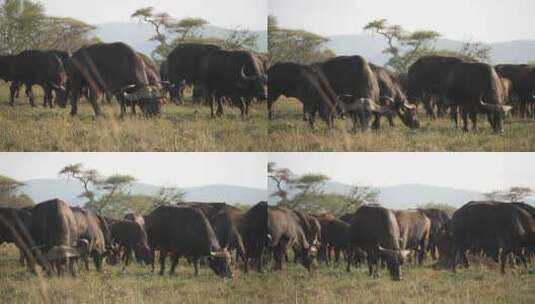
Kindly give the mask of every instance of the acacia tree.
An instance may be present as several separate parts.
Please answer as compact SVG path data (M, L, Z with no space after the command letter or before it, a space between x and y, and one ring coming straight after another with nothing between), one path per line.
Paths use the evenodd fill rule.
M60 176L64 176L68 178L72 178L77 180L82 184L83 192L77 197L84 197L88 200L87 204L92 205L95 199L95 193L91 190L95 184L99 183L101 177L97 171L93 169L84 169L82 163L78 163L65 166L59 173Z
M528 187L513 186L505 190L499 190L486 193L484 195L487 199L492 200L504 200L510 202L519 202L524 200L531 195L535 194L534 190L532 188Z
M279 202L284 201L288 199L288 193L287 189L293 174L290 169L286 168L276 168L276 163L272 162L268 162L268 177L274 182L277 190L269 196L275 197L279 197Z
M57 49L71 52L84 45L100 41L97 38L90 36L90 32L96 28L79 20L71 18L54 17L46 15L43 5L38 2L27 0L6 0L0 6L0 53L5 53L16 54L24 50L31 49Z
M341 208L334 213L341 214L356 211L361 205L373 203L378 203L380 192L377 188L374 188L369 186L356 183L351 188L347 195L345 196L345 200L346 204Z
M409 32L405 30L399 25L392 25L388 24L386 19L380 19L369 22L364 28L365 31L369 31L386 39L387 47L382 53L391 55L386 65L391 68L399 74L405 74L412 63L422 56L433 52L432 44L440 37L440 34L434 31L421 31Z
M17 208L26 207L34 205L33 200L28 196L26 194L20 193L20 188L25 184L21 182L6 176L0 175L0 207L6 207Z

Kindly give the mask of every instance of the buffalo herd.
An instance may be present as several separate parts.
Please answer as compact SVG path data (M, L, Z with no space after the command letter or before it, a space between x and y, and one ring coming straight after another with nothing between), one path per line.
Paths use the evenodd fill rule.
M218 102L217 116L223 115L222 103L224 98L241 109L242 118L248 115L249 106L252 100L265 100L267 96L267 78L265 70L265 57L252 52L240 50L224 50L217 46L191 43L178 45L158 69L151 59L135 51L125 43L98 43L82 47L71 54L59 51L31 50L24 51L16 55L0 55L0 79L10 83L10 104L13 105L21 86L25 85L25 91L31 105L35 106L32 88L35 84L43 88L44 94L44 107L57 105L64 108L70 100L72 116L78 113L77 105L81 96L85 96L89 101L96 115L101 113L99 102L105 97L109 102L114 96L120 105L121 116L125 114L127 106L131 106L133 114L138 106L146 117L153 117L160 113L161 104L166 102L168 93L173 101L178 101L185 85L194 85L194 99L200 96L209 101L214 118L213 103Z
M61 199L52 199L28 208L0 208L0 243L14 243L20 250L21 262L33 272L39 264L48 275L62 275L66 267L75 276L77 263L82 263L89 270L89 259L93 260L96 270L101 271L105 264L114 265L123 262L123 272L134 256L137 262L148 265L155 271L155 262L159 259L160 275L164 275L167 256L171 262L169 273L174 275L180 258L185 257L198 276L200 266L206 265L219 277L232 277L238 264L247 273L251 267L262 272L269 263L274 271L282 271L284 263L289 261L288 252L293 252L293 261L312 271L322 263L328 266L339 263L341 258L345 258L348 273L354 267L367 262L369 275L376 277L382 267L386 268L393 280L402 280L402 265L413 261L421 266L428 255L435 262L434 266L448 267L454 271L459 263L469 268L469 257L486 257L500 263L503 274L507 264L528 266L535 257L535 208L525 203L509 203L494 201L472 201L457 209L452 216L440 209L417 209L395 210L372 204L363 205L354 212L337 217L330 213L311 214L279 206L268 206L267 202L260 202L245 211L223 203L186 202L159 206L146 215L128 214L121 220L96 215L85 208L71 207Z
M380 128L381 117L385 117L392 126L396 116L410 129L418 129L417 108L421 104L431 119L449 112L458 129L462 117L464 131L468 131L470 120L475 131L478 126L477 122L479 114L485 114L493 132L502 132L505 117L509 111L522 118L535 116L535 66L516 64L493 65L444 56L422 56L413 63L406 74L396 75L390 71L367 61L362 56L340 56L309 65L290 62L279 62L270 66L267 55L241 50L229 50L210 44L185 43L177 45L158 66L146 56L135 52L128 44L118 43L99 43L82 47L72 54L60 51L27 50L15 55L0 55L0 79L10 83L10 102L12 106L23 84L31 106L35 105L32 89L33 84L41 86L44 92L44 105L52 107L55 103L64 108L70 99L72 116L77 113L77 103L82 95L88 99L96 115L100 114L99 102L104 96L109 101L113 96L119 101L122 116L129 104L134 114L137 105L147 117L158 115L162 104L169 99L180 105L186 85L192 87L192 101L197 103L204 99L209 105L212 118L223 115L223 101L239 108L242 118L247 118L251 101L267 101L268 119L273 119L273 103L281 96L297 98L303 105L303 117L313 128L317 113L329 128L333 126L335 117L350 118L354 129Z

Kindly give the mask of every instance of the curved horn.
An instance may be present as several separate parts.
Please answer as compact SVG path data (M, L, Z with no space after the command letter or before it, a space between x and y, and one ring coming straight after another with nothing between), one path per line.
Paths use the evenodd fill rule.
M52 84L52 88L56 90L59 90L66 91L66 88L64 86L55 84Z
M382 100L386 100L392 103L395 103L395 100L392 98L388 96L380 96L379 99Z
M512 107L507 105L496 104L492 104L486 103L482 100L480 100L480 105L485 109L492 111L506 113L512 109Z
M241 77L246 80L252 80L256 78L253 76L247 76L245 73L245 66L242 66L240 73Z
M210 255L214 257L226 257L227 255L228 254L224 251L210 251Z
M415 104L411 104L408 102L404 102L403 104L405 108L409 109L410 110L414 110L416 109L416 105Z
M384 113L390 112L391 111L389 107L385 106L381 106L371 99L368 98L367 97L365 106L368 111L381 114Z

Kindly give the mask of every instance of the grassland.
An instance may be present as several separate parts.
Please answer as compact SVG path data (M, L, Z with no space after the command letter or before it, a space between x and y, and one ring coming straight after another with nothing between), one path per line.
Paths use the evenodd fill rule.
M424 113L419 112L419 119L423 128L413 131L404 126L399 119L395 119L396 127L390 127L384 118L382 122L382 129L378 131L352 132L352 124L350 119L343 120L337 119L333 130L329 130L318 117L314 131L310 129L307 122L302 122L302 106L297 100L280 98L274 105L275 119L270 123L269 132L270 151L424 151L535 151L535 120L521 119L508 117L504 125L505 133L497 135L493 133L485 118L481 117L479 121L480 131L466 133L461 130L455 130L449 118L441 118L431 122Z
M447 117L431 121L421 112L419 116L422 128L414 131L407 128L396 118L396 127L390 127L384 119L381 131L352 132L351 120L336 119L335 128L329 131L319 118L313 131L301 119L302 105L294 99L279 99L275 104L275 120L268 122L264 103L257 103L252 106L249 119L241 120L238 108L225 107L225 117L211 120L208 106L194 106L189 103L179 106L168 104L163 107L161 117L157 119L145 119L139 113L136 117L130 114L123 118L119 118L119 106L115 103L103 105L104 116L96 118L88 102L82 100L77 117L69 116L70 107L49 109L41 106L41 93L37 90L37 107L31 108L25 97L18 100L15 107L9 106L6 85L0 85L0 151L424 151L535 151L535 120L507 117L504 134L493 134L485 118L481 117L479 131L466 133L461 130L455 130Z
M248 274L238 273L234 279L222 279L214 275L210 270L203 268L199 277L194 277L192 267L180 264L177 277L153 275L147 267L132 265L123 273L120 266L105 266L103 273L81 271L75 279L69 276L41 280L25 271L16 260L16 250L11 246L0 246L0 303L33 303L37 302L64 303L265 303L535 303L535 268L525 269L519 268L508 270L507 274L501 276L495 267L473 265L469 270L460 269L455 274L447 270L435 270L429 265L422 267L405 265L403 269L403 279L400 283L392 281L384 270L380 270L380 278L374 279L367 276L365 267L354 269L348 274L342 265L330 268L322 266L310 273L299 265L287 264L284 270L279 272L268 271L261 273L252 272Z
M18 99L14 108L8 104L8 93L5 85L0 85L0 151L263 151L268 149L267 122L264 104L253 104L248 120L241 120L238 108L226 107L224 117L211 120L209 106L194 106L189 103L179 106L168 104L163 107L161 117L157 119L145 119L139 113L137 117L130 114L121 119L119 115L119 106L115 101L110 105L102 105L104 116L95 118L91 106L83 99L79 107L79 114L75 117L69 116L70 106L65 109L58 108L50 109L42 107L42 93L37 90L36 107L32 108L24 96Z

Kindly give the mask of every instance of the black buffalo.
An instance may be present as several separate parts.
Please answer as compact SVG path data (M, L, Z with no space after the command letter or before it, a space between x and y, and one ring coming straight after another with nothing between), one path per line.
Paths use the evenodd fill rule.
M525 265L526 263L525 257L522 251L525 248L533 249L535 246L535 218L528 208L509 203L490 201L473 201L464 205L453 214L451 221L449 232L451 236L451 264L453 271L456 268L458 257L463 258L465 265L468 266L468 261L466 255L466 250L478 251L482 251L487 255L501 262L501 272L504 273L508 255L512 253L522 258Z
M349 271L352 263L354 248L357 247L366 251L369 270L370 275L377 276L378 272L378 262L380 258L386 260L387 267L391 275L394 280L401 280L402 275L400 266L408 256L409 251L400 249L400 232L396 217L392 210L378 206L370 206L366 205L359 208L354 214L348 232L348 254L347 271Z
M495 66L496 71L500 76L508 79L511 83L511 90L518 103L519 108L517 112L520 117L525 117L529 114L534 115L535 113L533 107L535 104L535 66L522 64L501 64Z
M316 259L317 253L317 247L309 242L310 224L303 215L296 211L281 207L275 207L269 206L267 217L267 230L269 241L269 246L273 252L275 260L275 270L282 270L282 259L288 248L292 248L296 256L298 256L300 261L305 268L310 269Z
M437 259L437 252L439 243L443 232L446 228L450 220L450 216L446 212L442 210L433 208L427 209L419 209L431 220L431 226L428 247L428 251L430 252L432 259Z
M205 54L201 67L201 82L205 90L205 94L209 101L211 109L211 117L215 117L213 106L215 101L217 101L217 116L223 115L222 100L223 96L229 98L233 104L239 106L242 118L248 116L250 102L255 98L262 100L267 100L267 77L262 64L251 52L238 50L215 50Z
M380 104L390 106L405 125L412 129L416 129L420 127L419 121L417 119L417 109L416 105L410 104L402 89L401 85L397 78L384 68L373 64L369 64L376 77L378 82L380 95ZM387 112L389 121L391 126L394 126L392 112ZM378 119L374 128L380 128L380 120Z
M52 92L56 92L56 98L55 102L60 105L65 103L67 99L66 84L66 76L63 64L60 58L52 52L36 50L28 50L20 53L13 58L10 67L11 80L10 93L10 103L13 107L15 94L18 90L20 84L24 84L26 88L26 94L29 98L29 101L32 106L35 106L32 88L35 84L42 87L45 94L43 106L53 107L54 103Z
M38 261L45 269L50 276L54 266L59 276L63 273L63 266L68 263L71 274L75 276L74 264L79 254L78 245L78 240L79 230L77 221L72 211L64 201L57 199L53 199L38 204L32 208L31 213L31 234L34 244L32 250Z
M242 217L240 223L240 230L245 250L245 271L247 272L249 268L249 262L252 261L260 270L263 266L262 258L268 243L267 220L267 212L268 207L267 202L262 201L249 209Z
M134 252L139 259L147 264L152 264L154 258L148 244L147 234L143 226L136 222L128 220L122 220L114 223L110 226L112 241L124 250L124 267L128 266L132 252Z
M377 78L366 60L360 56L355 55L353 56L341 56L333 58L319 64L329 82L337 96L340 96L345 103L345 111L349 113L353 121L353 130L357 130L357 125L359 122L362 129L367 129L372 114L375 118L374 126L379 127L379 117L383 114L396 113L392 107L382 106L378 104L380 91Z
M281 96L297 98L304 106L303 119L306 120L306 115L308 114L309 123L312 129L314 127L315 117L318 112L321 119L325 121L328 127L334 126L334 117L336 113L336 108L339 103L338 99L320 68L289 62L282 62L271 66L268 71L268 98L267 102L268 114L268 119L273 119L273 103Z
M77 207L72 207L71 209L76 222L77 244L82 258L85 264L86 269L89 270L88 257L92 256L97 271L101 271L103 259L108 255L105 232L101 228L104 222L91 212L85 209ZM105 229L109 231L107 227Z
M198 85L202 83L202 66L205 56L214 51L222 49L218 46L207 44L185 43L179 45L169 53L166 62L166 68L168 84L171 91L171 98L173 102L180 102L180 96L185 84L194 85Z
M131 47L123 43L99 43L81 48L73 54L68 63L66 69L69 79L71 110L71 115L77 115L77 103L83 87L87 86L90 90L90 101L96 115L101 113L98 102L103 95L115 95L120 102L122 116L126 110L126 101L141 105L144 114L148 116L159 114L161 94L158 88L149 83L144 62Z
M503 124L504 116L512 108L504 104L503 89L498 75L492 66L482 63L466 62L460 59L440 56L424 56L419 59L409 68L408 77L408 95L412 98L416 98L425 94L444 95L455 109L451 111L458 126L458 121L456 107L460 108L463 120L464 130L468 132L468 116L472 122L473 128L477 130L477 114L481 111L487 112L489 121L494 131L499 132L503 131Z
M164 274L166 256L170 252L172 261L170 273L174 274L179 258L184 256L192 260L195 270L195 274L198 275L199 258L204 257L209 257L209 267L218 275L222 277L228 277L232 276L232 272L230 268L231 257L227 250L221 247L214 231L205 215L199 210L194 208L174 206L167 205L159 207L150 213L146 219L146 230L151 248L160 250L160 275Z

